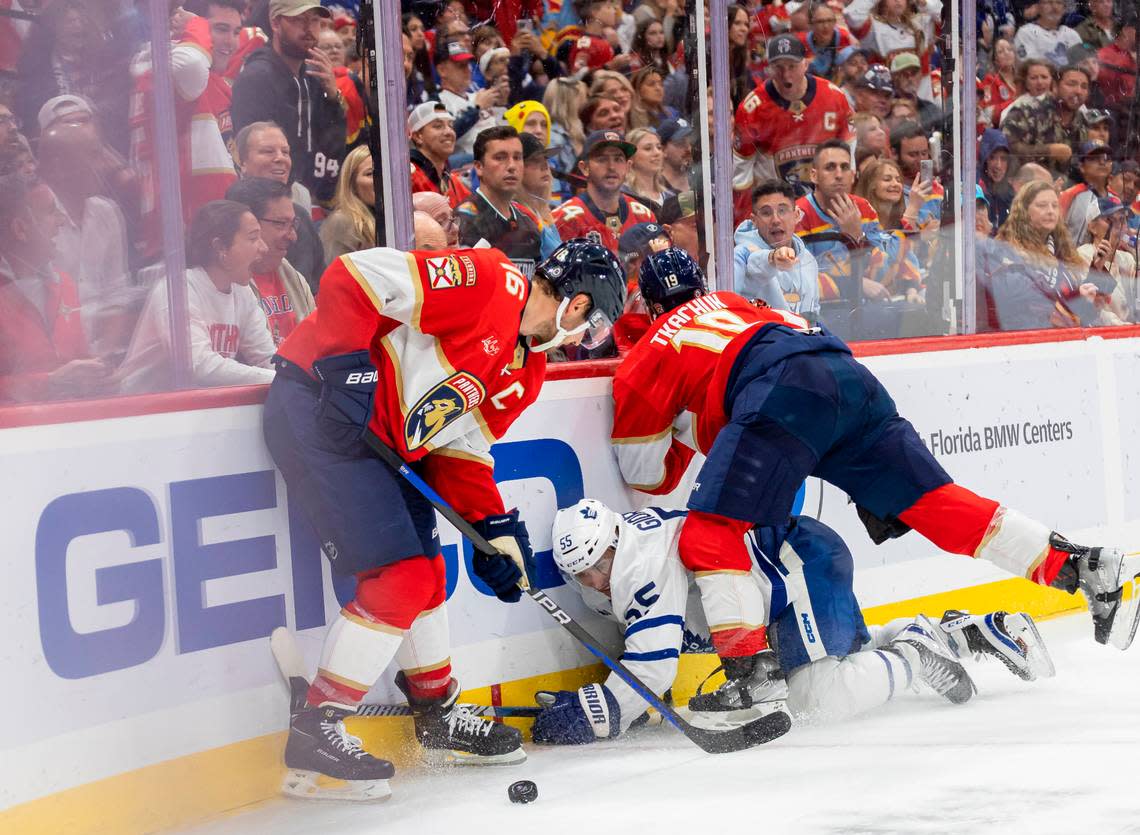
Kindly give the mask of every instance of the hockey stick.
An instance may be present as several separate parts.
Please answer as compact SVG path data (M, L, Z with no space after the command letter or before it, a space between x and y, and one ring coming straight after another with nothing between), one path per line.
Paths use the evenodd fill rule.
M770 741L786 733L792 727L788 713L773 713L736 728L716 731L699 728L689 723L618 660L609 655L598 641L569 615L559 604L539 589L531 588L523 591L550 616L684 735L708 753L723 753L741 750ZM383 460L429 500L433 507L481 552L488 555L506 556L498 551L452 508L392 450L367 428L363 440Z
M292 634L286 627L276 627L271 634L270 647L279 670L290 687L290 709L294 712L306 706L306 697L310 684L305 671L305 665ZM536 706L503 706L469 705L470 712L475 715L492 718L531 717L537 716L543 709ZM389 705L374 703L363 703L357 707L354 715L361 717L413 716L414 712L407 705Z

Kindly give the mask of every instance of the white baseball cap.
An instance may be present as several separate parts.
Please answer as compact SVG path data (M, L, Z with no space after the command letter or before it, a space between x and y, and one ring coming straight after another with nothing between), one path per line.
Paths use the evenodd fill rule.
M45 130L58 120L76 113L85 113L93 116L93 106L82 96L68 94L54 97L45 102L38 112L37 119L41 131Z
M442 103L433 101L418 104L408 116L407 127L409 133L414 133L434 121L441 120L454 121L454 117L450 114Z

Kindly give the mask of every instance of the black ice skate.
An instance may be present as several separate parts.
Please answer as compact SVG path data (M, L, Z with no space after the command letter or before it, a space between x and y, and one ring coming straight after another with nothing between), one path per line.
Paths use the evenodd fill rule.
M397 685L405 695L413 712L416 736L424 750L427 761L434 764L457 765L506 765L524 762L527 756L521 746L521 733L515 728L483 718L473 713L468 705L458 703L459 686L455 679L451 680L446 695L441 699L429 702L418 700L412 696L404 673L400 672L396 678Z
M1087 600L1094 624L1094 636L1097 642L1111 645L1121 650L1127 649L1134 639L1140 614L1140 574L1125 569L1125 555L1122 549L1075 545L1056 532L1050 534L1050 546L1071 555L1052 583L1053 587L1072 593L1081 588Z
M781 735L791 727L791 720L786 703L788 691L774 652L768 650L749 657L724 659L725 682L713 692L702 693L703 683L688 703L691 723L697 727L709 730L728 730L763 719L767 720L763 726L772 728L771 739Z
M387 800L391 792L387 781L396 773L392 763L372 756L362 749L360 740L346 731L343 719L353 713L351 709L331 704L318 707L302 707L292 713L289 734L285 752L286 776L281 789L286 794L302 798L362 801Z
M977 690L965 669L957 660L942 630L931 622L926 616L920 615L882 649L900 656L911 666L918 679L954 704L966 703Z
M985 655L997 659L1013 674L1026 681L1052 677L1055 673L1054 664L1031 616L1026 613L1011 613L1000 611L975 616L966 611L950 610L944 613L940 626L958 659L971 655L978 657Z

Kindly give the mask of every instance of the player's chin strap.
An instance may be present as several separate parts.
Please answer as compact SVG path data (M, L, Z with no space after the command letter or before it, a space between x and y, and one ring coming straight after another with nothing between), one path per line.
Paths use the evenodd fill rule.
M530 350L537 353L541 353L552 349L561 346L567 338L577 335L586 331L590 324L588 319L580 325L570 330L562 328L562 319L571 301L571 297L565 297L561 301L557 310L555 319L557 331L555 335L548 341L540 345L531 345Z

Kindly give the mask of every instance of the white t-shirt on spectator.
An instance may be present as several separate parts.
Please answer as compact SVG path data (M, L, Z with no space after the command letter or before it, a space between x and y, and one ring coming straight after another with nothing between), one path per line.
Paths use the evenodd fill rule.
M1080 35L1072 28L1062 25L1054 30L1048 30L1035 23L1030 23L1020 28L1015 37L1014 44L1017 60L1021 62L1030 59L1040 59L1048 61L1056 67L1063 67L1068 63L1067 52L1069 48L1082 42Z
M85 199L81 218L73 218L64 211L65 221L55 236L56 252L53 263L56 268L71 277L77 286L81 308L81 319L91 352L96 355L124 346L104 345L100 326L106 313L122 310L142 292L129 286L127 258L127 242L124 219L118 205L105 197L93 196Z
M232 286L229 293L219 292L203 268L191 268L185 273L190 327L191 382L200 387L235 385L264 384L271 382L275 373L269 364L275 348L263 310L252 288L248 286ZM144 393L170 389L173 383L167 291L166 282L157 282L151 292L120 370L123 393Z

